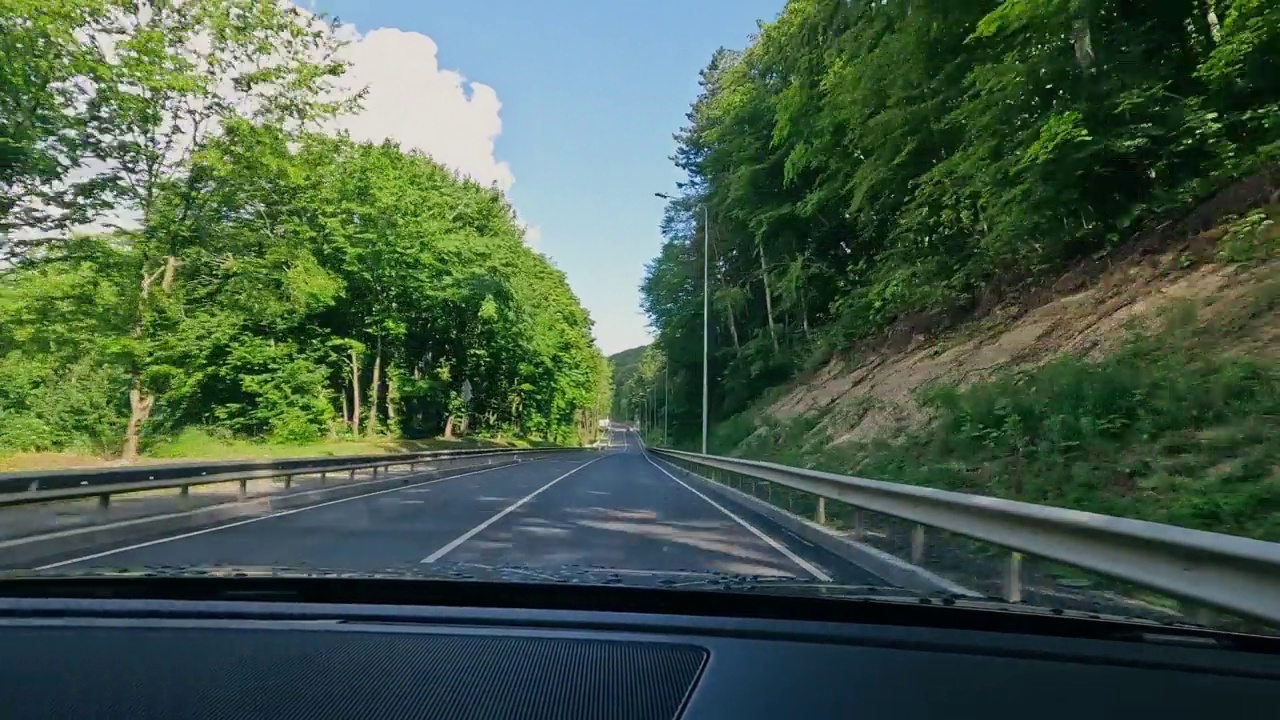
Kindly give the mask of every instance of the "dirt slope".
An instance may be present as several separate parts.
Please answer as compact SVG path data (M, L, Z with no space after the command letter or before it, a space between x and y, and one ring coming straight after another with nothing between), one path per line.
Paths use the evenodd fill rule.
M1280 261L1229 263L1221 261L1221 241L1236 221L1235 212L1265 212L1270 218L1280 218L1269 182L1260 193L1241 195L1239 187L1255 181L1250 179L1216 197L1178 224L1140 238L1108 259L1084 263L1042 290L993 306L982 317L936 335L913 334L905 341L868 344L848 358L836 360L768 406L763 414L783 422L802 416L820 415L822 419L809 438L828 438L831 444L867 439L893 425L922 419L922 412L913 399L916 391L937 381L962 385L985 379L997 370L1033 366L1068 352L1094 357L1124 338L1127 325L1152 320L1177 302L1195 304L1202 320L1231 315L1233 332L1224 352L1280 354L1280 322L1267 299L1280 291ZM1205 221L1205 206L1219 214L1215 222ZM1232 193L1237 194L1236 207L1222 207Z

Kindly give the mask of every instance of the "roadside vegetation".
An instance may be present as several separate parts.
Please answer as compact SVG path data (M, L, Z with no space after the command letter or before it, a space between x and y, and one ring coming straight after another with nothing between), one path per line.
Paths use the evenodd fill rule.
M588 442L610 403L608 365L593 343L590 319L558 270L523 243L523 231L502 192L461 177L419 152L320 131L344 114L359 112L362 90L347 86L340 29L322 18L272 0L62 0L0 0L0 456L36 452L122 459L267 453L378 446L405 438L529 438L564 444Z
M746 413L721 426L714 440L718 451L884 480L1001 497L1280 541L1280 363L1271 344L1247 351L1241 342L1240 323L1274 324L1280 308L1280 282L1273 281L1236 315L1203 319L1192 302L1177 304L1150 326L1131 327L1115 349L1094 360L1065 354L1036 367L998 370L990 379L962 386L949 383L926 384L914 397L927 419L886 426L866 438L837 442L822 424L830 415L820 411L779 422L762 413ZM1224 344L1242 352L1222 352Z
M170 462L192 460L225 460L362 455L476 448L531 447L547 444L543 441L515 440L498 440L474 436L459 437L448 440L442 438L410 439L386 437L353 439L328 439L305 444L292 444L237 437L188 427L175 437L156 442L137 462ZM31 470L49 470L78 467L97 467L121 464L119 458L65 451L52 452L16 452L0 457L0 472Z
M642 295L657 338L614 403L637 407L671 376L670 417L677 445L696 447L701 403L703 206L710 216L712 449L889 480L1070 507L1280 540L1280 447L1275 442L1280 393L1276 263L1280 248L1280 3L1265 0L1188 0L1132 4L1117 0L854 4L833 0L792 0L743 50L720 49L702 73L702 92L691 108L675 161L690 177L667 211L664 248L649 266ZM1119 304L1141 322L1119 323L1120 312L1091 318L1057 337L1028 321L1017 329L1035 340L1006 358L1002 345L1022 340L995 332L1055 301L1105 304L1115 298L1087 294L1101 282L1133 292ZM1196 272L1228 278L1154 314L1145 312L1178 279ZM1137 288L1135 258L1173 254L1157 280ZM1237 285L1230 312L1204 307Z

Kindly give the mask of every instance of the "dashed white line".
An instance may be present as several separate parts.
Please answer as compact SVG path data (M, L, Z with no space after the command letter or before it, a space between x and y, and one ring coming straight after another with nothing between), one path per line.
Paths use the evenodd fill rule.
M297 508L277 512L266 515L195 531L135 544L48 564L34 568L38 570L47 570L138 549L219 531L347 502L402 491L407 489L484 473L514 466L511 463L483 469L394 488L386 489Z
M766 543L817 579L826 582L830 582L834 579L818 567L800 557L780 543L696 489L675 476L645 454L645 458L656 468L673 480L720 511L732 520Z
M587 466L602 459L607 456L601 456L580 465L540 487L536 490L468 531L422 560L421 563L434 563L482 531L560 481Z

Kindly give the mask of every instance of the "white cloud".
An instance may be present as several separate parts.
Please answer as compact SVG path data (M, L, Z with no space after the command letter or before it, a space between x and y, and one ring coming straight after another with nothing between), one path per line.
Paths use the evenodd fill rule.
M387 27L362 33L353 25L342 25L336 32L349 43L342 56L352 64L339 84L346 88L368 88L361 112L334 120L328 128L347 130L354 140L378 142L391 138L404 148L421 150L439 162L485 185L495 184L506 193L516 180L508 164L495 159L495 141L502 131L501 104L493 87L468 80L460 73L439 66L437 44L427 35ZM138 224L137 212L119 210L103 221L132 226ZM318 27L313 0L295 1L306 21ZM538 228L523 223L526 244L535 247L542 237ZM186 136L180 136L170 161L177 163L190 145ZM208 46L207 38L197 37L189 50L197 59ZM22 229L13 232L13 239L25 239L39 235L38 231ZM92 162L74 173L80 179L100 169ZM102 232L106 225L99 223L77 229L86 232Z
M531 248L537 249L541 243L542 235L540 227L521 222L521 226L524 231L524 243Z
M494 158L495 142L502 128L499 112L502 106L493 87L467 80L461 73L439 68L437 44L427 35L387 27L360 34L350 26L342 28L353 43L344 50L344 57L352 63L343 84L369 88L361 114L341 118L335 126L349 131L354 139L380 142L389 137L407 148L418 148L444 165L454 168L483 184L495 183L506 192L515 181L509 165Z

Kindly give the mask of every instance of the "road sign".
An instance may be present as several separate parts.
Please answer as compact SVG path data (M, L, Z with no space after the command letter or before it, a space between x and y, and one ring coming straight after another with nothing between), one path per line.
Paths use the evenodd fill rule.
M473 389L469 379L465 379L462 386L462 398L464 402L469 404L473 397Z

